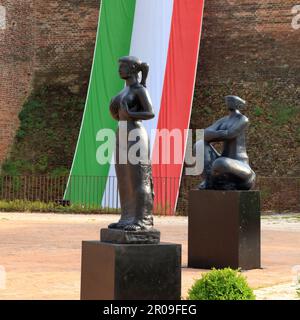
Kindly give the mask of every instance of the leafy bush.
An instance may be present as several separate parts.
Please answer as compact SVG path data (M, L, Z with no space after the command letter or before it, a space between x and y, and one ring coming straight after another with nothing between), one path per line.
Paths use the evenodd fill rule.
M189 291L188 299L191 300L255 300L255 296L252 290L249 286L244 276L242 276L238 271L228 268L223 269L215 269L203 275L201 279L197 280Z
M298 281L298 285L296 289L296 292L299 299L300 297L300 278Z

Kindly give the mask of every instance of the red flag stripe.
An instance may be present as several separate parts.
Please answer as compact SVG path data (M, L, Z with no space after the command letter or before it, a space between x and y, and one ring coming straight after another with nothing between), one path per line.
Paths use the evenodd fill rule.
M160 111L158 122L157 129L180 129L183 137L184 130L189 128L192 103L195 82L203 14L204 0L174 0L172 22L168 53ZM155 203L157 207L162 207L170 214L172 214L176 205L179 189L184 157L182 157L182 164L176 164L172 163L170 164L153 164L154 187L156 196ZM158 152L161 156L162 147L159 143L159 139L156 135L153 153L153 157L157 156ZM174 159L174 146L171 142L171 160ZM186 143L184 138L182 142L183 156ZM154 179L160 177L166 178L163 184L161 179Z

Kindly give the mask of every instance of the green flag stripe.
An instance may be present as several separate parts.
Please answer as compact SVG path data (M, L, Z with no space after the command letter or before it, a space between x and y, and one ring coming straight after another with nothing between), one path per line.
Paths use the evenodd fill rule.
M119 77L117 72L118 68L118 58L125 55L129 55L134 15L136 0L102 0L101 4L92 71L91 72L90 81L82 123L68 183L64 198L74 203L83 203L97 204L101 203L102 198L110 165L109 164L99 165L96 158L96 152L101 143L96 141L97 132L102 128L116 129L117 123L111 118L108 107L110 99L120 91L125 84Z

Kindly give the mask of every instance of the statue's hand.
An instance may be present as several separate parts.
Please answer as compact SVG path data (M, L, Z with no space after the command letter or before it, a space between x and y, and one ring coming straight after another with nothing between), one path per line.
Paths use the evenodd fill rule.
M204 140L208 142L218 141L222 141L226 136L227 134L227 130L215 130L211 129L207 128L209 129L205 129L204 134Z
M127 112L129 111L128 104L125 102L121 102L121 109Z
M114 119L115 118L118 116L119 110L118 104L117 104L113 102L115 101L111 100L110 105L110 112Z
M136 105L131 108L129 108L128 104L126 102L122 102L121 105L121 109L125 111L130 115L132 112L136 112L138 111L138 107Z

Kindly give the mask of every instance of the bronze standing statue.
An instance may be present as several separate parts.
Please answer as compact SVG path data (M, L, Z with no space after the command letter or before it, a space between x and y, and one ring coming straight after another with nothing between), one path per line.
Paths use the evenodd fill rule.
M233 190L249 190L254 186L255 180L255 173L250 167L246 150L245 131L248 126L248 118L242 114L239 110L245 106L245 101L238 97L234 96L226 96L225 102L229 110L229 115L218 120L212 125L204 130L204 141L200 140L195 145L196 149L200 148L204 142L204 169L202 174L203 182L199 185L198 189ZM223 150L220 155L212 145L213 142L219 142L223 142Z
M119 121L119 125L116 135L116 162L115 166L119 189L121 208L121 218L117 223L113 223L108 226L111 229L121 229L125 231L137 231L151 229L153 226L153 218L152 214L154 197L150 156L149 137L141 121L151 119L155 116L152 105L146 86L146 79L149 71L149 67L146 63L142 63L138 58L129 56L130 57L123 57L119 59L119 76L126 81L126 87L116 96L111 100L110 107L110 111L113 118ZM139 143L138 153L139 159L138 163L131 163L129 158L126 164L121 160L128 158L130 149ZM135 141L128 140L130 133L134 131L137 138ZM139 78L140 71L143 75L140 83ZM127 146L124 145L123 141L127 142Z

